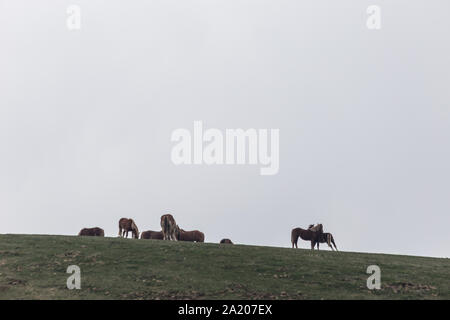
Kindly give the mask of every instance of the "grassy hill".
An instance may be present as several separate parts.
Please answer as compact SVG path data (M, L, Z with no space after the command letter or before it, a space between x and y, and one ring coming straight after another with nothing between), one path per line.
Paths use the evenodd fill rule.
M450 299L450 259L375 254L322 251L237 245L229 245L107 238L31 235L0 235L0 299L303 299ZM373 264L381 268L382 289L374 292L366 288L366 267ZM81 290L70 290L66 289L67 267L75 264L81 268Z

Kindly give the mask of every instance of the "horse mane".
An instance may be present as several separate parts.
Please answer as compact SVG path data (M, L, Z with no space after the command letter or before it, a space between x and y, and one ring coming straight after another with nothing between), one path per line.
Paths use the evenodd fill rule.
M136 233L139 234L139 232L138 228L133 219L129 219L131 220L131 227L133 231L134 229Z
M319 223L320 224L314 225L316 226L310 225L308 228L308 230L315 232L323 232L323 225Z

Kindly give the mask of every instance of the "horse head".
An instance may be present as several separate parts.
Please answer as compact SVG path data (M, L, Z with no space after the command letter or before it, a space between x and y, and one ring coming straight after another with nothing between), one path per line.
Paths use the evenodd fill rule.
M308 229L314 232L324 233L323 232L323 225L321 224L317 224L316 226L310 225Z
M323 225L321 224L317 224L316 227L316 232L323 233Z
M185 231L176 224L175 227L175 236L178 241L180 238L180 233Z
M131 225L133 237L136 239L139 239L139 231L137 226L132 219L132 223Z

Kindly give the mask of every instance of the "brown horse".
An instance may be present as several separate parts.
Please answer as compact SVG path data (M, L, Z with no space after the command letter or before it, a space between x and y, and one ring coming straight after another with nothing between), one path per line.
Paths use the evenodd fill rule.
M338 251L337 247L334 241L333 235L330 233L322 233L317 243L317 247L319 250L319 244L322 243L327 243L330 248L334 251L334 250L335 247L336 251ZM310 229L314 227L314 225L311 225L307 228ZM333 244L334 246L334 248L333 249Z
M163 240L163 232L161 231L153 231L149 230L141 233L141 239L148 239Z
M298 248L297 244L299 236L303 240L307 241L311 241L311 248L313 251L316 244L317 243L318 243L320 238L323 233L323 227L321 223L316 226L306 230L301 228L294 228L291 233L291 238L292 248L294 248L294 244L296 248Z
M220 242L220 244L233 244L233 242L229 239L222 239Z
M320 238L318 244L317 242L317 247L319 250L319 242L322 243L327 243L330 248L334 251L332 244L335 248L337 252L338 251L337 247L334 241L333 235L330 233L323 233Z
M98 227L93 227L95 228L84 228L80 231L78 235L81 236L95 236L104 237L104 230Z
M204 234L201 232L197 230L190 231L186 231L182 229L179 229L178 236L178 240L181 241L201 242L204 242Z
M140 238L139 237L139 231L137 226L133 220L134 219L121 218L119 221L119 236L122 237L128 237L128 232L131 231L132 233L132 237L136 239Z
M166 240L170 240L177 241L177 233L179 232L178 227L173 216L170 214L166 214L161 216L160 224L162 229L163 235L163 239Z

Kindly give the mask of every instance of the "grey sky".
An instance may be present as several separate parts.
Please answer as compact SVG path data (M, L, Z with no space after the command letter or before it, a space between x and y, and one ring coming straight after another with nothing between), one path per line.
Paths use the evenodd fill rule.
M226 237L243 244L290 246L290 230L321 221L342 250L437 256L448 256L450 239L450 89L449 1L274 1L247 0L111 1L0 0L0 233L76 234L82 227L103 227L107 236L117 236L119 217L133 217L141 230L159 229L159 216L170 211L183 229L201 229L210 243ZM274 176L259 176L259 166L175 166L170 159L172 131L179 128L193 129L194 120L201 120L206 128L244 128L280 129L280 172ZM77 3L82 9L82 30L73 32L66 29L66 7ZM366 29L366 6L380 4L382 12L382 30L375 31Z

